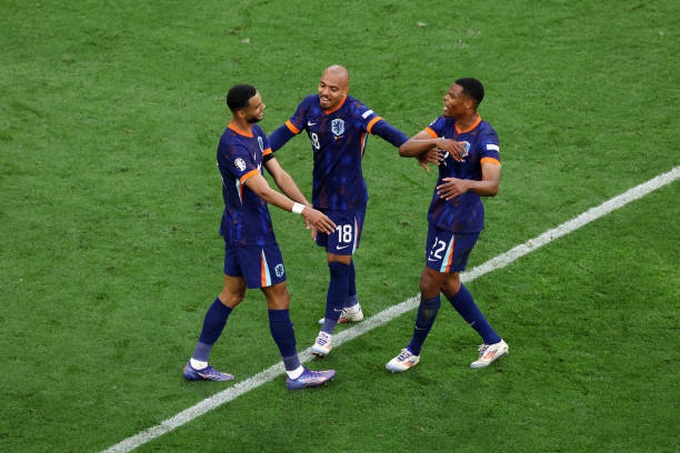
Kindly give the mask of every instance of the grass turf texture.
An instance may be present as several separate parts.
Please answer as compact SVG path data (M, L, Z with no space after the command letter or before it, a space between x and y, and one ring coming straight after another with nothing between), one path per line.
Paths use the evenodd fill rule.
M0 389L0 451L90 451L104 449L167 418L226 387L217 383L183 383L179 371L194 347L204 312L221 287L222 244L216 232L222 206L213 150L228 117L222 98L231 84L255 83L269 107L262 125L268 132L285 120L305 94L313 92L322 68L336 62L350 67L352 93L411 136L441 112L441 95L456 77L472 75L484 81L488 93L480 112L500 133L504 163L501 195L486 202L488 226L469 263L476 265L678 164L680 81L675 60L680 50L680 7L674 2L483 2L430 2L427 7L408 2L256 2L147 5L85 2L4 3L0 26L0 157L1 287L0 336L4 375ZM404 375L387 374L382 366L409 340L414 313L342 346L312 368L335 367L339 376L328 387L307 392L287 393L282 377L146 445L138 451L187 451L200 444L206 451L416 451L677 451L678 399L678 182L469 285L485 313L511 345L511 355L488 370L469 371L478 339L448 306L444 306L417 368ZM379 139L370 139L364 167L372 197L357 262L361 301L370 316L415 294L422 264L426 209L435 179ZM308 239L298 216L271 209L286 262L299 347L308 348L318 330L327 279L324 256ZM280 360L269 334L264 299L251 291L214 350L213 363L243 379ZM311 166L309 143L300 136L278 158L309 195Z

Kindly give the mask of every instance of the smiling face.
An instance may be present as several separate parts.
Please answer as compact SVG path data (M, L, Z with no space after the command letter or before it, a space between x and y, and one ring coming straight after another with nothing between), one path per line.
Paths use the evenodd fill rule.
M346 69L340 66L331 66L323 72L318 86L319 104L325 110L333 110L339 105L347 94L349 89L349 75Z
M242 111L244 115L244 120L252 125L263 120L263 112L266 106L262 101L260 93L256 92L254 96L249 99L248 104Z
M474 101L463 93L463 87L457 84L453 84L444 96L443 101L444 106L443 111L443 115L447 117L459 118L467 113L472 106L473 109Z

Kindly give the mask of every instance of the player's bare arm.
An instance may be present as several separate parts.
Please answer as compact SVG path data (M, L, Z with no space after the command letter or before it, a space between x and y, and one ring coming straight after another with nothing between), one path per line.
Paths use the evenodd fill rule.
M293 179L282 167L275 158L271 158L265 163L265 167L272 176L279 189L287 196L293 200L307 207L312 208L312 204L307 200ZM314 226L313 223L305 218L305 227L312 230L312 238L315 239L317 230Z
M482 181L453 178L444 178L442 183L436 189L439 196L446 200L451 200L469 191L476 193L482 196L493 196L497 195L499 189L500 181L501 166L497 163L482 163Z
M464 155L464 149L461 143L451 139L447 139L439 137L433 138L427 131L423 130L404 143L399 149L400 156L405 157L416 157L423 168L429 172L428 163L439 165L445 158L448 152L456 161L461 161Z
M270 187L265 178L259 174L255 174L244 181L245 185L252 190L266 202L285 210L301 214L305 221L306 225L310 225L314 228L325 233L332 234L336 226L333 221L324 214L310 207L301 204L276 191ZM300 209L296 212L294 209Z
M265 167L272 177L277 186L286 196L295 201L311 208L312 206L301 191L293 179L283 168L279 163L276 158L271 158L265 163Z
M417 157L419 155L437 147L436 140L431 137L424 129L412 137L399 147L399 155L403 157Z

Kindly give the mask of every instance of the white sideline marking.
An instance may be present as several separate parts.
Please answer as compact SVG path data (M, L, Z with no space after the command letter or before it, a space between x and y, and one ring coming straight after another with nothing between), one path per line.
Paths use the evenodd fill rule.
M461 279L467 283L489 272L500 269L540 247L622 207L680 178L680 167L675 167L670 171L660 175L623 193L544 233L462 274ZM208 398L166 420L155 426L128 438L104 451L104 453L128 452L203 415L212 410L272 380L285 372L284 365L280 362L275 365ZM420 295L416 295L373 316L333 336L334 346L338 346L387 323L404 313L417 308ZM298 355L303 364L311 360L312 356L309 348Z

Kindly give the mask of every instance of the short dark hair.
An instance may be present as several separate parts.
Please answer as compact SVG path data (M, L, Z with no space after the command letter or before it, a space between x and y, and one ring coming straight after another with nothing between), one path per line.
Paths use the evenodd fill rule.
M481 104L484 97L484 88L481 82L474 78L460 78L454 82L459 85L463 88L463 93L471 98L476 101L477 105Z
M248 106L249 100L258 93L254 86L246 84L238 84L231 88L228 93L226 100L228 106L232 112L242 109Z

